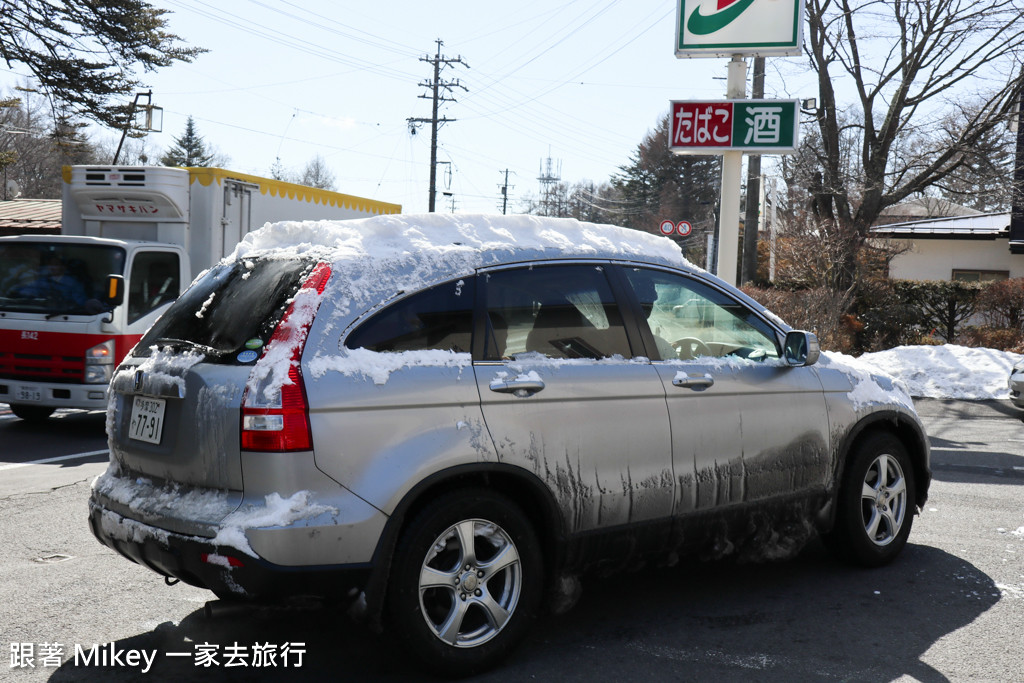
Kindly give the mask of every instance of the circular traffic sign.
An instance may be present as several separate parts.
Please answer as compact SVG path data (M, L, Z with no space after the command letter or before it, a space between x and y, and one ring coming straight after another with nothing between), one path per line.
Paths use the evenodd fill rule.
M659 228L662 234L666 236L672 235L676 227L674 223L670 220L663 220L660 224Z
M676 232L681 236L685 237L690 235L692 231L692 225L687 221L680 221L675 227Z

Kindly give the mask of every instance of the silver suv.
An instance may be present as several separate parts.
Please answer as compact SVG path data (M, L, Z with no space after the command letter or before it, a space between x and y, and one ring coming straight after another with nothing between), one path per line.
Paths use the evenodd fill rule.
M901 551L931 483L927 440L909 397L889 380L820 350L813 334L793 330L749 297L686 262L673 242L646 233L558 218L429 215L337 222L276 224L249 235L233 255L203 275L156 323L114 375L109 409L110 468L94 483L90 505L91 530L101 542L159 573L212 591L223 599L265 600L309 595L351 600L374 622L394 630L423 665L451 675L481 670L507 654L543 610L550 611L582 572L632 568L648 560L681 556L775 558L795 553L816 532L842 557L868 567L888 563Z

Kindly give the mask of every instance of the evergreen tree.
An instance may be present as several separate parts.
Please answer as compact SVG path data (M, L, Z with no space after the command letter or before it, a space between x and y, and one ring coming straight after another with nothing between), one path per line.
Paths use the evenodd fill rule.
M160 158L160 163L166 166L195 167L207 167L212 165L216 155L208 150L204 139L198 133L193 119L190 115L187 120L184 134L174 139L174 145Z
M55 123L53 130L50 135L61 165L89 164L94 162L97 154L85 131L87 123L73 121L68 115L59 115Z
M135 76L136 70L151 71L181 61L188 62L206 50L182 47L177 36L166 31L168 10L155 8L143 0L3 0L0 16L0 57L9 67L19 63L31 71L54 112L63 111L73 118L84 117L120 130L126 126L128 106L124 101L143 85Z
M654 130L647 134L632 157L629 165L620 167L621 173L612 177L612 184L620 194L618 210L621 214L621 225L656 233L661 220L686 220L696 227L713 227L714 211L719 191L720 175L718 159L712 156L677 155L670 152L668 142L670 119L666 114Z

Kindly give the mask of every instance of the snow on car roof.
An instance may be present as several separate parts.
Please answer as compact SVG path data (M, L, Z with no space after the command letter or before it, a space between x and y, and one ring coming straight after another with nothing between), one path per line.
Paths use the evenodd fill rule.
M258 257L309 257L331 262L332 273L323 296L302 292L305 308L315 311L319 299L332 292L334 322L344 325L341 318L363 311L400 293L468 275L480 267L533 260L571 258L624 259L696 270L683 256L679 247L668 238L616 226L583 222L572 219L518 215L434 214L414 215L385 215L362 219L271 223L246 236L227 260L245 260ZM287 369L293 354L285 348L273 356L269 352L253 373L253 389L261 382L268 396L287 380ZM317 373L330 369L341 370L349 368L351 359L337 358L337 349L317 348ZM402 355L402 366L424 362L439 363L435 355L425 360L411 351ZM469 362L468 354L457 358L458 364ZM391 373L374 371L374 378Z
M572 257L623 258L687 268L694 268L684 258L678 246L668 238L616 226L583 222L567 218L553 218L523 215L435 214L417 215L388 215L362 219L331 221L282 222L267 225L245 237L231 258L242 258L263 252L327 254L334 264L362 264L363 270L374 271L433 273L432 282L439 273L464 274L482 266L524 260Z

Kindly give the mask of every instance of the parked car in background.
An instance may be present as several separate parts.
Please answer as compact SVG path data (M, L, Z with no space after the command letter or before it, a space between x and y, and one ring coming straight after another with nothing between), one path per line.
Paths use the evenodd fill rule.
M635 568L646 561L678 556L776 558L794 554L817 532L843 558L864 566L881 566L899 555L930 486L929 444L911 401L890 379L859 371L819 352L815 335L791 329L747 295L685 262L673 241L645 233L565 219L431 214L336 222L279 223L248 235L234 253L197 280L148 332L113 376L109 414L110 467L93 485L89 521L98 540L144 566L235 601L314 596L347 599L385 627L428 669L458 675L482 670L508 654L538 615L553 608L557 589L584 572Z
M1008 384L1011 402L1017 407L1024 408L1024 359L1015 364L1008 379Z

